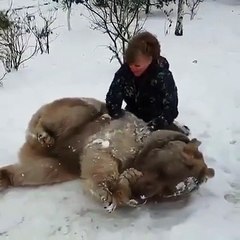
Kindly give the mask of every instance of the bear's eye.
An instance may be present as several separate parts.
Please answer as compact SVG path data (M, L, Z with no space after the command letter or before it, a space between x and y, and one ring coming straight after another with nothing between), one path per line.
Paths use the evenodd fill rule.
M187 165L187 168L190 170L192 170L194 166L192 165Z

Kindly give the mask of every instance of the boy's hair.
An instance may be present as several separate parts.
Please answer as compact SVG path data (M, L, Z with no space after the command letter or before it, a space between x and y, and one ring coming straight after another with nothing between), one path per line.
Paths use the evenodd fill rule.
M153 58L153 60L158 61L160 57L160 44L157 38L152 34L149 32L145 31L137 34L129 41L128 46L124 54L124 61L129 64L134 63L138 55L141 54L148 56Z

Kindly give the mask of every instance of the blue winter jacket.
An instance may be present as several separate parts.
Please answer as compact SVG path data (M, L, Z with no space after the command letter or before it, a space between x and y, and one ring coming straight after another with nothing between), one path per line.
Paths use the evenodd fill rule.
M171 124L178 115L178 97L177 88L171 72L169 69L169 65L166 59L164 57L162 63L152 63L144 73L139 77L135 77L127 64L123 64L116 73L106 96L106 105L110 116L114 118L119 118L124 112L122 109L123 100L126 104L126 110L133 113L133 114L142 119L154 130L164 128Z

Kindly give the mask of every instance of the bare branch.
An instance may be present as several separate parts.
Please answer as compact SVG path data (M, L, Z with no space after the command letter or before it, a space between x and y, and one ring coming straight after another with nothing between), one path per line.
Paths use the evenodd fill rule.
M3 82L2 81L7 74L7 73L6 71L0 79L0 87L4 86L3 85Z
M10 72L12 68L17 70L21 64L29 59L36 53L36 49L35 49L29 53L30 46L29 43L31 37L31 33L25 24L22 18L14 11L9 10L6 16L11 24L6 28L0 30L0 60L4 67L6 72Z
M201 3L205 0L185 0L186 2L186 6L189 8L190 12L190 20L193 20L197 13L200 3Z
M145 21L142 23L140 23L140 17L139 13L143 10L143 0L104 0L104 6L97 7L97 3L96 0L90 1L82 3L88 10L90 14L90 20L94 29L97 29L108 35L111 43L107 48L114 54L110 61L116 58L119 63L123 64L124 61L123 56L124 50L125 52L126 45L131 37L141 30Z

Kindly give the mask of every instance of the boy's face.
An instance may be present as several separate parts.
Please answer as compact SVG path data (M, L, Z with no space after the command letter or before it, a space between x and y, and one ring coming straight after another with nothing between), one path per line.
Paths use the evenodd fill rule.
M134 62L130 64L129 65L129 66L131 70L134 75L134 76L138 77L142 75L151 63L152 61L152 57L150 56L146 56L142 54L139 54L136 58Z

